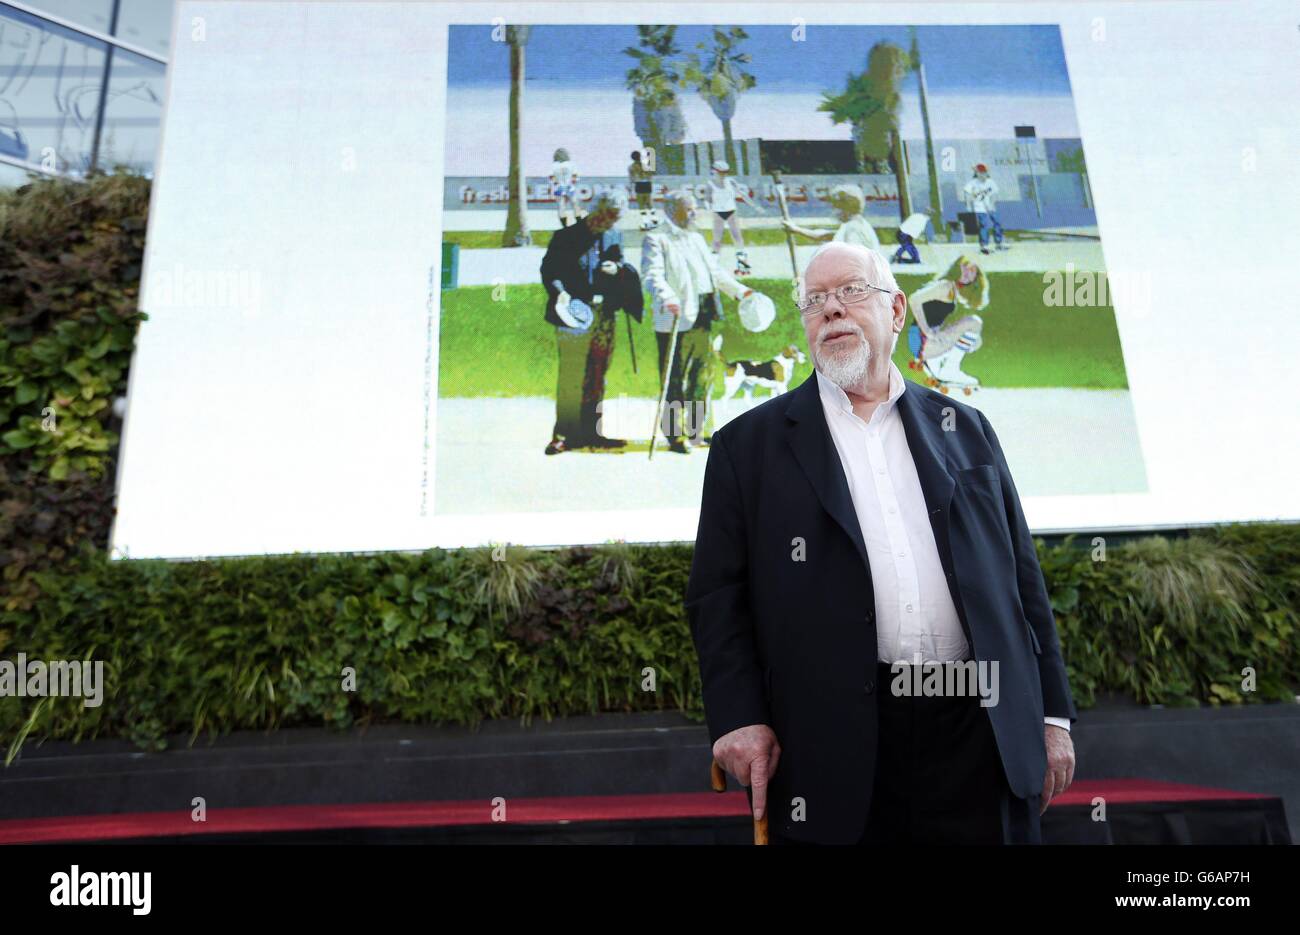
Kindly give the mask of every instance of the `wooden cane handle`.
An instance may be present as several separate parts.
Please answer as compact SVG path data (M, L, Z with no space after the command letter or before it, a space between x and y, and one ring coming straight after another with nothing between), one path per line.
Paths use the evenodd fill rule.
M710 776L712 789L716 792L725 792L727 787L726 773L715 759L711 762ZM769 845L768 817L766 813L762 818L753 821L754 845Z

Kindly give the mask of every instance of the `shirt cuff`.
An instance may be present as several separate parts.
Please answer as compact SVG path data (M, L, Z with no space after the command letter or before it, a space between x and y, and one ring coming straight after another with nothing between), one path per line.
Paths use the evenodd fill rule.
M1045 717L1045 724L1054 725L1070 731L1071 727L1070 720L1067 718L1051 717Z

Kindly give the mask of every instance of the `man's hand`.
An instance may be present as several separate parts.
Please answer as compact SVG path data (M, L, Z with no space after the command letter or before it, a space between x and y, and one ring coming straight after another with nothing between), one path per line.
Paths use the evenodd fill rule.
M680 313L680 305L675 303L664 304L664 309L676 318Z
M742 295L742 299L750 297L754 291L753 289L746 289Z
M1054 797L1066 791L1072 783L1075 769L1075 756L1070 731L1055 725L1045 725L1045 741L1047 756L1047 770L1044 782L1040 815L1044 812Z
M769 779L776 771L780 753L780 749L775 733L768 725L756 724L736 729L720 737L713 747L713 758L743 785L752 787L752 800L755 821L761 819L766 813L766 790Z

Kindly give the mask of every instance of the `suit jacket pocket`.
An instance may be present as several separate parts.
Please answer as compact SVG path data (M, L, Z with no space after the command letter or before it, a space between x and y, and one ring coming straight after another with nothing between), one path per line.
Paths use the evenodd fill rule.
M998 475L995 466L985 464L959 470L953 474L956 484L961 485L984 483L998 483Z
M954 472L957 505L955 509L966 514L969 529L979 542L991 545L997 540L1009 554L1014 555L1014 543L1005 508L1005 503L996 469L991 465L978 465Z

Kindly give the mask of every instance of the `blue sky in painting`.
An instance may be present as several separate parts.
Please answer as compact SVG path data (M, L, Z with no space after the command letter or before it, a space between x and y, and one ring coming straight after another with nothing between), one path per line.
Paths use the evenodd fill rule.
M1070 86L1058 27L1054 25L932 26L915 27L930 87L933 93L1070 95ZM762 90L839 89L849 71L862 71L871 45L886 40L907 48L911 38L908 26L808 26L806 42L793 42L789 26L746 26L750 37L743 46L753 59L750 69ZM635 26L534 26L527 48L526 82L536 85L579 84L589 88L622 86L625 74L634 62L622 49L636 45ZM508 56L505 44L493 41L490 26L452 26L447 78L451 87L492 85L508 81ZM677 32L678 47L685 53L711 38L711 27L682 25Z

